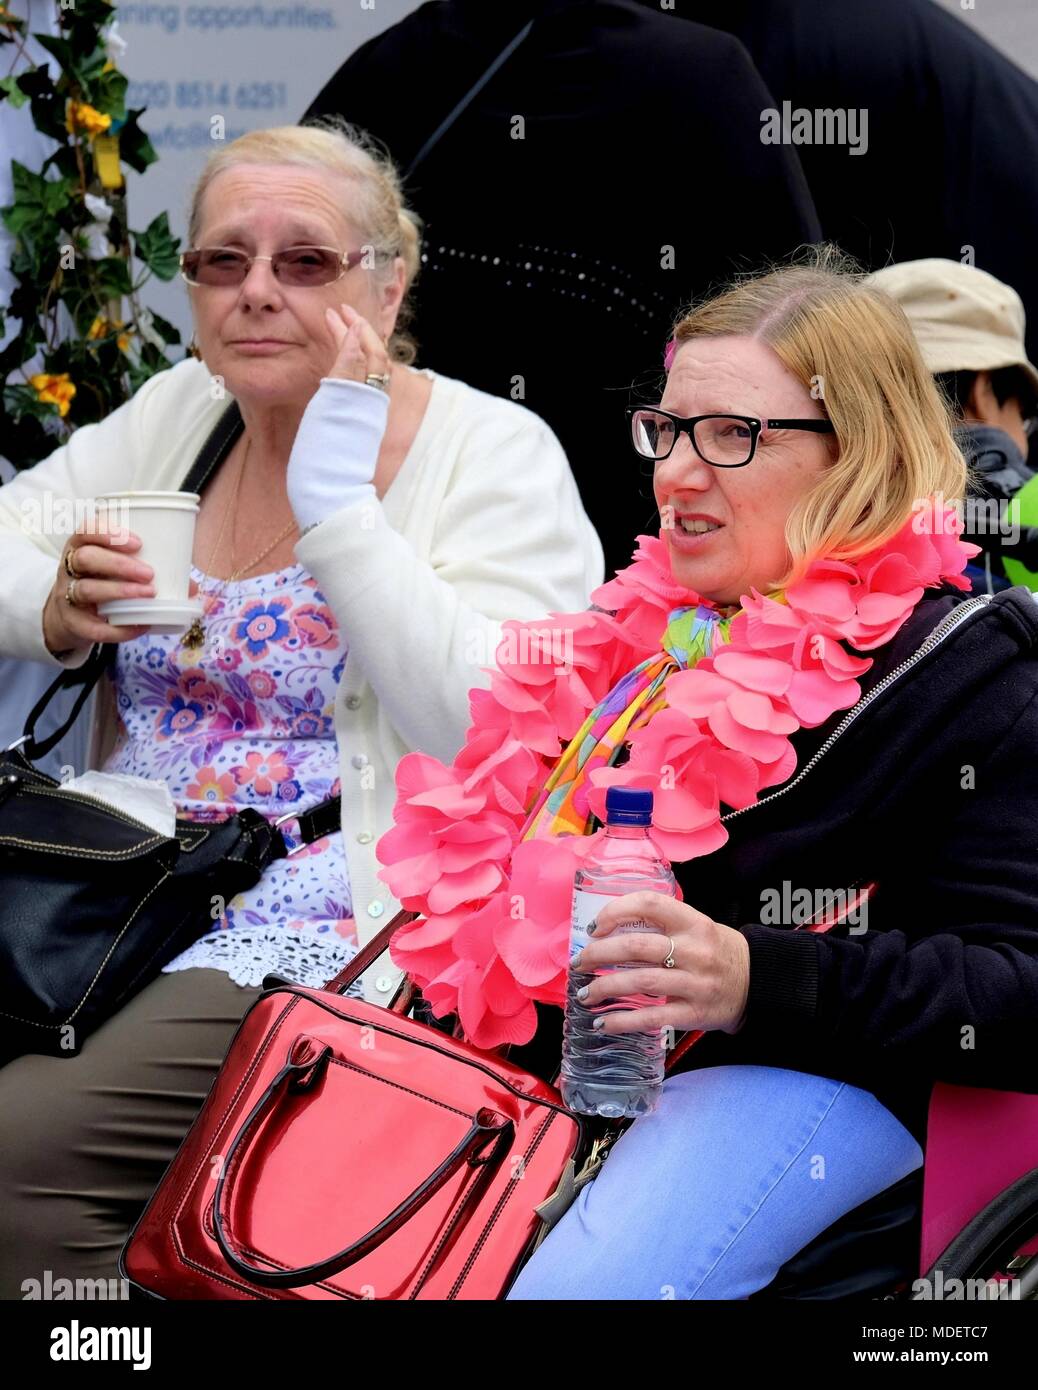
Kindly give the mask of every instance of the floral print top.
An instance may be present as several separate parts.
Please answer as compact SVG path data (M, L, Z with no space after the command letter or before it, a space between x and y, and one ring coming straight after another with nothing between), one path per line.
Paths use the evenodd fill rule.
M188 649L183 635L150 635L120 644L113 674L121 730L105 770L165 781L181 817L201 821L222 819L249 805L272 819L294 809L305 810L340 791L339 757L334 728L334 699L348 654L333 614L314 578L299 564L228 584L192 570L206 609L204 647ZM308 985L320 985L336 974L357 949L346 856L340 831L271 864L256 885L232 899L213 929L165 967L166 972L201 966L224 970L239 984L259 985L269 971ZM289 839L293 821L282 827Z

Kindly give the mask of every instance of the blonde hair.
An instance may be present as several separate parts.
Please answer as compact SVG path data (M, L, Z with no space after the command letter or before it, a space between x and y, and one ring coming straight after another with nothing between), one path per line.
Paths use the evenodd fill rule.
M964 497L971 473L952 436L952 415L925 365L907 317L892 297L863 283L864 271L836 248L828 245L814 248L800 260L736 282L683 314L674 326L675 347L700 336L748 335L768 345L820 403L834 428L836 456L817 484L794 505L786 524L786 540L793 564L772 583L786 587L801 577L812 559L824 555L851 561L885 543L904 526L925 498L936 492L953 504Z
M243 164L269 164L292 165L326 170L351 182L351 196L343 211L376 255L376 264L392 266L393 258L400 255L405 264L405 291L389 346L391 359L404 363L414 362L418 348L408 329L413 313L410 290L420 264L421 219L404 205L399 175L390 157L373 138L337 115L314 117L299 125L250 131L210 156L192 192L188 222L189 245L196 245L204 196L213 179L223 170Z

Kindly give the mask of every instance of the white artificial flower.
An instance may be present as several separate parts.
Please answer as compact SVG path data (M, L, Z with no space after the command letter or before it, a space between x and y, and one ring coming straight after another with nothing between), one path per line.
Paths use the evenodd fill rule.
M146 308L142 308L137 317L137 327L141 337L147 342L161 351L165 351L166 343L154 328L151 312Z
M101 197L87 193L84 197L85 204L95 223L107 226L114 212L109 203Z
M118 66L121 59L128 47L128 43L118 32L118 20L113 20L109 28L103 36L104 45L107 59Z

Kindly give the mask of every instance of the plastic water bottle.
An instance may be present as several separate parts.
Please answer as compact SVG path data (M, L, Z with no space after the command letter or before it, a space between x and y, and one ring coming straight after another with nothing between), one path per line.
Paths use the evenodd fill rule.
M609 1118L636 1117L654 1109L663 1083L665 1053L660 1029L608 1036L593 1028L593 1019L601 1014L657 1005L660 997L622 994L588 1007L577 998L577 991L598 976L645 964L633 961L588 973L569 971L564 1027L561 1092L566 1105L575 1112ZM575 875L570 953L571 959L591 940L586 929L608 899L647 889L673 897L678 890L673 872L648 835L653 803L652 791L610 787L606 800L606 827L597 850L586 859ZM658 932L659 928L637 919L615 928L613 932Z

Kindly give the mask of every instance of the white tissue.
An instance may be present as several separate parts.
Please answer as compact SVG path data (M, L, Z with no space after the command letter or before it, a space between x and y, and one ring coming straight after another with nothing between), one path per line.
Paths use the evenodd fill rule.
M166 783L123 774L113 774L90 771L63 784L64 789L89 795L142 822L160 834L170 838L175 834L176 809Z

